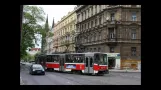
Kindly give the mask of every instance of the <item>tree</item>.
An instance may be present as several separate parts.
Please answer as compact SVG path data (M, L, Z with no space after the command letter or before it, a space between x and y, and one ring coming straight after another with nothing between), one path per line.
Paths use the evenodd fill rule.
M37 44L37 40L38 38L34 35L37 34L42 34L43 28L41 24L40 23L44 22L45 18L44 17L45 14L42 8L35 6L31 6L25 5L23 11L23 15L22 30L22 35L21 33L22 37L21 45L20 54L21 52L20 57L23 58L27 55L26 49L27 51L27 48L32 47L30 48L35 47L35 44Z

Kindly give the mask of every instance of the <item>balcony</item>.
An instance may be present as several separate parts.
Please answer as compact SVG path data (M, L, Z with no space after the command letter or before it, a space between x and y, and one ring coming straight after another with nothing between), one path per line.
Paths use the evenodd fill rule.
M108 25L109 24L113 24L112 25L116 24L116 20L107 20Z
M54 45L53 48L58 48L58 45Z
M65 36L69 36L70 34L70 32L66 32L65 35Z
M117 45L117 39L116 34L113 34L112 38L110 35L108 35L106 40L105 41L107 45Z
M70 44L70 40L65 40L64 43L65 46L69 46Z

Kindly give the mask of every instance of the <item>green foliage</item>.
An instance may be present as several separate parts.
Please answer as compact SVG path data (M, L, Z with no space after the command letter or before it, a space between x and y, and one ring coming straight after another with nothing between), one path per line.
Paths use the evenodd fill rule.
M34 55L30 55L28 52L22 59L26 61L33 61L34 59Z
M29 56L28 55L26 51L28 47L35 47L35 44L37 44L37 40L38 40L35 35L36 34L42 34L43 29L42 25L39 24L45 21L44 14L45 16L45 14L42 8L35 6L31 6L25 5L24 7L23 14L22 29L22 34L21 32L22 37L21 42L20 56L21 58L25 58Z

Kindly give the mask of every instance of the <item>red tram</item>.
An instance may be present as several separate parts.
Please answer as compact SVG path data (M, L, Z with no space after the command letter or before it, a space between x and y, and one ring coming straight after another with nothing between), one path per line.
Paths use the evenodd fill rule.
M51 69L50 70L66 72L78 73L89 74L93 74L93 75L109 73L108 69L108 65L107 54L92 52L88 53L74 53L58 54L42 55L37 57L36 59L37 63L38 63L42 64L47 70Z

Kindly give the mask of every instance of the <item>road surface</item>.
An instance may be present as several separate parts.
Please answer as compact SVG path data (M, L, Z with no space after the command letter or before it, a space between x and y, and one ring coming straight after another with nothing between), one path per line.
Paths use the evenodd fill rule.
M103 76L94 76L84 75L70 74L66 73L52 72L46 72L46 75L30 75L28 70L27 68L23 66L21 71L20 74L21 78L22 78L25 85L141 85L141 73L113 73L107 74Z

